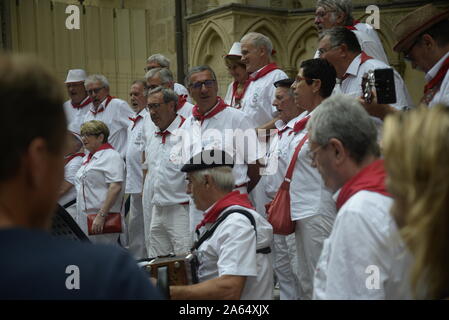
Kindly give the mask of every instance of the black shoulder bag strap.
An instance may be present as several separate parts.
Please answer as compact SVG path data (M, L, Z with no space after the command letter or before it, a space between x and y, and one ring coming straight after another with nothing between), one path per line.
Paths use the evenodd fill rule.
M230 214L235 213L240 213L246 216L250 221L256 233L256 238L257 240L257 235L256 224L255 220L252 214L245 210L239 209L233 209L223 213L220 217L199 239L199 240L194 243L194 245L191 250L192 252L200 247L201 244L212 236L216 229ZM271 252L271 248L269 247L264 247L266 248L259 249L255 252L258 253L267 254Z

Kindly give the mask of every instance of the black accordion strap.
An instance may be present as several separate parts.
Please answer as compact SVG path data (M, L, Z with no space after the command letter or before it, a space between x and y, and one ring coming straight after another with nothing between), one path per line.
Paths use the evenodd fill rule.
M235 213L240 213L246 216L250 221L256 233L256 240L257 238L257 233L255 220L251 213L245 210L239 209L231 209L231 210L224 212L220 217L211 227L211 228L206 231L194 245L191 250L192 251L198 249L202 243L211 237L216 229L230 214ZM261 249L257 250L257 253L262 253L266 254L271 252L271 249L268 247Z

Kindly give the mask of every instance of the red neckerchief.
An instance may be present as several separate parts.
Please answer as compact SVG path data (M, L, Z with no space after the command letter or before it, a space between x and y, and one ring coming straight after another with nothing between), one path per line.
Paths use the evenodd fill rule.
M156 134L162 137L162 144L165 144L166 140L166 137L172 133L167 130L163 130L165 131L161 131L155 132ZM181 127L185 120L185 118L183 116L179 115L181 119L181 121L178 127L179 128Z
M385 185L386 173L384 166L384 160L380 159L375 161L364 168L360 172L345 183L340 192L338 196L336 204L337 208L337 212L344 205L346 201L350 199L353 195L362 190L370 191L374 192L379 193L386 196L391 196L388 192Z
M359 66L360 66L366 62L367 61L374 58L371 58L373 57L367 55L364 51L361 51L361 60ZM347 74L347 73L342 77L341 82L345 80L350 74Z
M217 105L210 110L206 115L204 115L200 113L198 105L195 105L192 110L192 114L195 119L201 122L201 125L205 119L208 119L214 116L225 109L228 105L224 103L224 102L221 98L217 96L217 101L218 99Z
M82 164L84 165L88 163L89 163L95 153L102 150L111 149L115 149L108 143L104 143L93 153L89 153L87 160Z
M72 107L76 109L80 109L86 106L92 102L91 98L88 96L86 100L80 104L73 104L75 103L71 102Z
M178 95L177 111L178 111L183 107L187 100L187 95Z
M421 100L421 102L428 104L430 103L434 96L439 90L442 82L446 74L449 69L449 57L447 57L444 61L434 78L429 81L425 86L424 91L424 96Z
M251 82L256 81L261 78L263 77L272 71L279 69L277 65L273 62L265 66L261 69L254 75L250 75L248 79L245 82L242 91L239 93L237 93L238 83L236 80L233 84L233 87L232 96L235 101L241 101L243 98L246 91Z
M356 30L358 29L354 26L359 23L361 22L358 20L353 20L352 25L347 26L343 26L349 30Z
M203 226L208 223L214 223L217 219L222 211L231 206L238 205L250 209L254 209L248 197L248 194L240 194L240 192L236 190L229 193L214 204L214 205L204 216L203 220L196 226L196 230L200 229Z
M279 137L279 139L281 139L284 132L288 129L290 128L286 125L284 128L279 130L278 128L277 133Z
M71 155L65 158L65 165L67 165L70 161L76 157L84 157L85 155L85 154L80 152L80 153L71 154Z
M136 116L135 118L129 117L129 121L130 119L133 123L133 125L131 129L132 131L136 125L139 121L139 120L143 118L141 115Z
M98 113L100 113L104 111L107 107L111 100L115 98L116 97L108 96L107 95L105 106L100 108L99 109L95 111L91 110L90 110L95 116Z
M296 134L303 130L306 126L306 125L310 118L310 115L307 116L296 122L293 128L293 129L289 134L293 133Z

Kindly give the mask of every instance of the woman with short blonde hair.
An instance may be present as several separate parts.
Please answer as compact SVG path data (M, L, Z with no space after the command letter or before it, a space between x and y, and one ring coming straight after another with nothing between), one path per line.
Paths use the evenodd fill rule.
M110 214L115 213L120 213L121 226L122 230L124 226L123 219L123 202L125 174L125 164L120 155L108 142L109 130L106 124L101 121L96 120L92 120L84 123L81 127L81 135L86 152L81 168L77 172L75 181L77 189L77 213L76 220L80 227L89 237L92 242L97 242L113 244L117 244L117 242L120 232L109 233L105 234L105 224L107 220L111 218ZM96 214L92 223L89 235L88 218L88 214Z
M392 213L398 224L402 237L413 255L415 260L411 275L415 298L421 298L440 299L449 297L449 147L449 108L440 106L429 109L421 108L405 113L396 114L387 118L384 125L383 147L385 156L385 163L388 174L388 188L394 197L395 201L392 209Z

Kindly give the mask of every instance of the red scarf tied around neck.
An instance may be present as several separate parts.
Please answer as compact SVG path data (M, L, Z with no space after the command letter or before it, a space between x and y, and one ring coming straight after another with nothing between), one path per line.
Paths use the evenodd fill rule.
M208 223L214 223L218 218L221 212L222 212L227 208L231 206L238 205L250 209L254 209L248 197L248 194L242 194L238 191L232 191L215 203L211 209L205 214L203 219L196 227L197 230L203 226Z
M384 166L384 160L377 160L364 168L356 175L346 182L342 188L338 196L336 204L338 211L353 195L362 190L370 191L382 194L383 195L391 197L386 188L385 182L386 176L386 172Z

